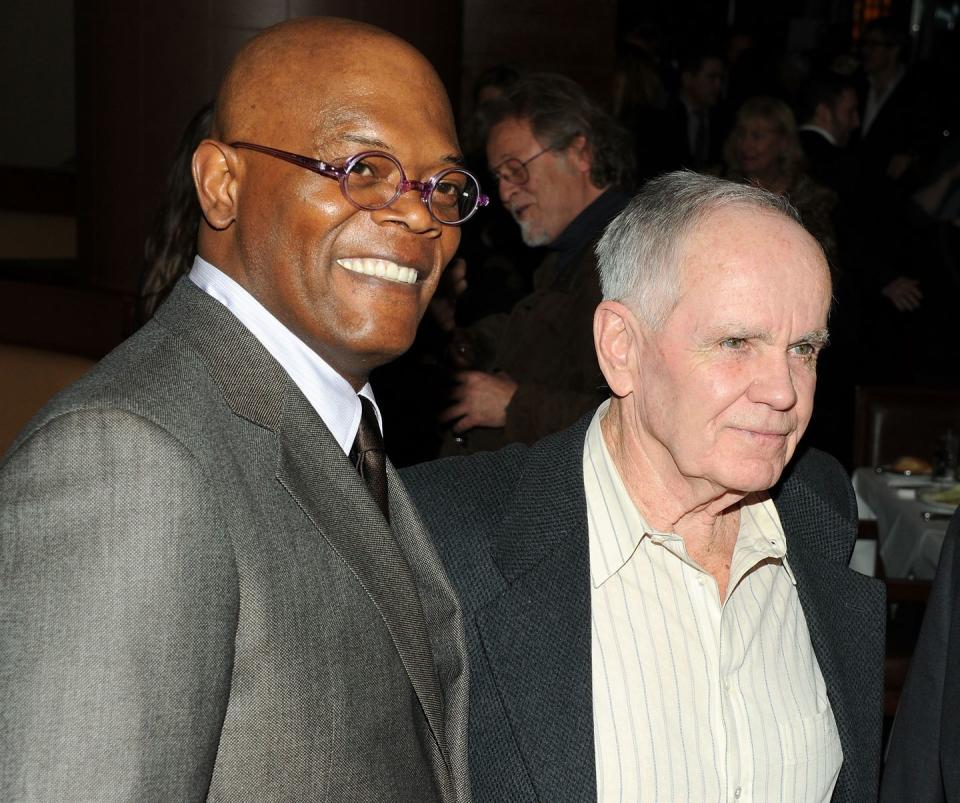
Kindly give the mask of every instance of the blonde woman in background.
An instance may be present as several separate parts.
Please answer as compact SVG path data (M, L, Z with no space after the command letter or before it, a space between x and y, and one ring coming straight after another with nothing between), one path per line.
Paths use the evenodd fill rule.
M834 270L836 260L836 239L832 217L838 199L833 191L815 182L805 171L806 159L798 137L794 114L786 103L773 97L753 97L744 102L737 113L734 127L724 146L725 176L733 180L741 180L788 198L801 214L804 226L820 241Z

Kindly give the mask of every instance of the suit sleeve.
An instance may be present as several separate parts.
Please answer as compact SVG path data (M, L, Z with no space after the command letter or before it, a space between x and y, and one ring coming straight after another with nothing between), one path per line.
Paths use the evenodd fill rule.
M881 802L888 803L910 800L919 803L937 803L945 800L943 777L941 733L944 725L941 715L955 716L955 711L944 707L951 631L957 629L954 620L960 598L957 573L957 541L960 536L960 518L955 516L942 549L938 571L932 587L927 609L891 733L881 788ZM958 683L958 678L951 677L949 683Z
M238 600L235 560L208 477L186 448L157 424L120 410L74 412L50 421L17 448L0 469L0 628L3 643L0 655L0 799L194 800L206 797L229 693Z

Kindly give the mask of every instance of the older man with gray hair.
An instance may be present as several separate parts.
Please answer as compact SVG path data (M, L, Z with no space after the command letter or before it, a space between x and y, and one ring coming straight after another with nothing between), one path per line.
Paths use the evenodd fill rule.
M471 668L470 759L477 800L645 800L866 801L876 799L880 748L884 599L882 585L847 568L855 536L856 507L850 485L836 461L812 450L793 458L812 413L818 354L826 343L832 285L824 254L787 201L764 190L679 171L651 181L608 228L598 247L603 296L594 317L594 345L613 397L572 428L533 446L421 466L406 472L405 481L432 530L465 607Z
M483 108L487 131L487 159L502 201L517 223L527 246L546 246L548 253L533 273L533 291L515 305L509 314L493 314L454 334L452 354L459 367L450 405L440 417L452 426L441 453L450 454L491 450L515 442L530 443L569 426L604 399L605 393L591 337L592 313L601 298L594 247L604 228L626 205L632 185L633 159L627 132L576 83L563 75L544 73L524 76L501 97Z

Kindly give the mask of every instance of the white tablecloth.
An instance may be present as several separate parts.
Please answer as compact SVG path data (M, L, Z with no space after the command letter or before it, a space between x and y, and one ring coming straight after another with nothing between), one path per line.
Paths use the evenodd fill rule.
M873 468L858 468L853 475L853 485L856 493L860 518L866 520L873 519L877 521L879 552L888 577L924 579L933 579L949 520L945 519L924 520L923 513L936 508L917 498L917 487L930 485L930 477L907 477L892 473L876 473Z

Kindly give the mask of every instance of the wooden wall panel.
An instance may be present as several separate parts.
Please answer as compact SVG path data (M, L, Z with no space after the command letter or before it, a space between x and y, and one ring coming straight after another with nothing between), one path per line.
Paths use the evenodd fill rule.
M461 85L462 111L467 113L473 81L482 71L492 66L506 64L529 70L561 72L579 81L591 91L599 94L607 91L615 60L617 0L594 0L587 4L580 0L463 0L463 48Z
M132 324L132 312L129 300L120 295L102 290L54 284L0 279L0 342L84 356L98 360L129 334Z
M461 0L419 0L415 2L398 2L394 0L290 0L291 17L315 14L324 14L359 20L380 26L409 41L426 55L437 70L454 99L459 88L461 45Z
M92 2L77 4L78 185L79 255L85 276L93 286L132 297L137 287L142 262L143 245L180 132L195 110L211 96L216 81L210 73L206 46L208 17L198 4L177 1L163 4Z

